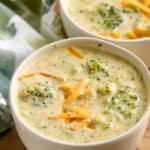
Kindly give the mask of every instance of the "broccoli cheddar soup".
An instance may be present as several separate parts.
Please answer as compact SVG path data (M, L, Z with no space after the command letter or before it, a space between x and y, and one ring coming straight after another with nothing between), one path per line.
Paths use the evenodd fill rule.
M42 135L69 142L76 143L84 143L102 141L114 137L123 133L136 124L143 114L146 108L146 94L144 84L142 78L134 66L119 57L114 56L108 53L99 50L72 45L61 47L57 45L50 50L44 51L23 66L17 78L19 84L18 97L17 103L20 114L26 125Z
M118 39L133 39L145 37L150 37L150 0L67 0L67 11L70 17L79 25L83 28L90 32L91 32L97 35L101 35Z

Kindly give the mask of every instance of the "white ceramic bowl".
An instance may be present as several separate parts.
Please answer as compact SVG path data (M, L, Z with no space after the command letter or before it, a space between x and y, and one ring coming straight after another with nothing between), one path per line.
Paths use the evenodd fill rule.
M10 100L11 108L16 127L20 137L22 141L27 148L29 150L84 150L134 150L138 144L142 137L148 122L149 115L150 97L150 79L149 72L143 62L136 56L130 52L125 49L105 41L93 38L83 37L84 38L79 37L81 38L73 38L56 42L48 45L42 48L41 48L32 54L26 59L24 61L15 72L11 82L10 91ZM50 51L52 47L56 45L56 44L60 46L76 45L88 47L92 49L92 48L96 48L120 57L124 59L129 61L132 65L134 65L142 76L143 77L147 92L147 99L148 103L147 108L143 116L137 124L126 132L120 135L108 140L91 144L73 144L65 142L51 138L48 138L40 134L25 124L20 114L19 113L17 106L17 98L16 100L19 80L18 82L18 77L21 73L22 67L37 56L44 52L45 51ZM101 48L100 48L96 45L101 44L102 44Z
M60 0L60 10L63 23L65 31L69 38L70 37L77 37L84 36L93 37L109 41L116 44L126 48L128 49L141 58L148 67L150 68L150 38L144 38L129 40L121 40L107 37L99 35L97 35L87 31L85 28L77 24L75 20L73 20L69 14L68 14L66 2L68 2L65 0Z

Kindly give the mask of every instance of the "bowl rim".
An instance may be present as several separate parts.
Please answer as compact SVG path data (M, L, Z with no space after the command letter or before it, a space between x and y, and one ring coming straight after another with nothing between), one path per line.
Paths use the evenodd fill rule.
M89 40L95 42L99 42L108 46L119 49L122 53L128 53L126 54L131 55L132 58L137 61L144 70L144 73L141 72L141 74L144 78L144 75L147 81L148 79L148 83L150 83L150 75L148 69L144 63L135 55L126 49L110 42L95 38L87 37L77 37L75 38L71 38L58 41L51 43L40 48L34 52L24 60L23 61L15 71L11 80L10 84L9 95L10 101L10 105L13 117L15 121L15 125L17 124L16 121L20 123L20 124L24 129L28 131L32 134L48 142L50 142L56 144L74 147L90 147L95 146L108 144L113 143L117 141L119 141L125 138L137 129L144 120L146 117L150 115L150 104L149 100L150 94L150 89L146 89L147 91L147 96L148 104L147 108L137 123L130 128L126 131L122 133L111 138L107 139L103 141L92 142L88 143L77 143L69 142L58 139L52 137L48 137L43 135L25 123L19 113L17 106L15 105L16 103L15 97L13 93L13 86L14 86L16 82L16 78L17 74L22 66L24 66L30 60L37 56L41 53L48 50L49 49L56 45L63 44L67 45L67 43L76 41L80 41L82 40L84 41ZM147 82L146 84L144 79L144 84L148 86ZM131 64L135 66L134 63L131 63ZM126 58L121 58L124 59Z
M82 32L87 35L97 38L102 38L100 39L106 40L112 42L128 43L132 43L143 42L150 42L150 37L145 37L134 39L117 39L110 37L104 36L100 34L100 35L95 34L87 30L85 30L87 29L83 27L77 23L76 22L68 13L65 5L65 1L66 2L68 1L60 0L59 1L60 8L61 12L60 10L61 14L63 12L65 16L68 20L69 21L73 24L76 29L80 30L80 32ZM63 16L62 19L63 21Z

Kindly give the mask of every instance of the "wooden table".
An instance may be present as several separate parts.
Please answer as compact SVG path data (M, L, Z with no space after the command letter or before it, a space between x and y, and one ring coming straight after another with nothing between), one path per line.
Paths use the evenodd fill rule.
M26 150L24 146L21 142L16 132L15 127L12 127L10 130L5 133L1 135L0 136L0 150ZM150 122L149 120L149 125L147 129L143 139L140 145L137 149L138 150L150 150Z

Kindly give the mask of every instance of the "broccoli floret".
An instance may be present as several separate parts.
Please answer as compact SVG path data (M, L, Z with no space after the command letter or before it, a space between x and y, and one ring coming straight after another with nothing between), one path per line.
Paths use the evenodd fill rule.
M87 68L89 73L92 74L102 71L106 71L104 64L99 60L93 59L89 61L86 63Z
M102 25L103 25L105 29L113 31L111 30L113 30L123 22L123 21L120 10L119 9L114 7L115 6L111 6L106 3L102 3L98 8L98 11L102 18L103 18Z

